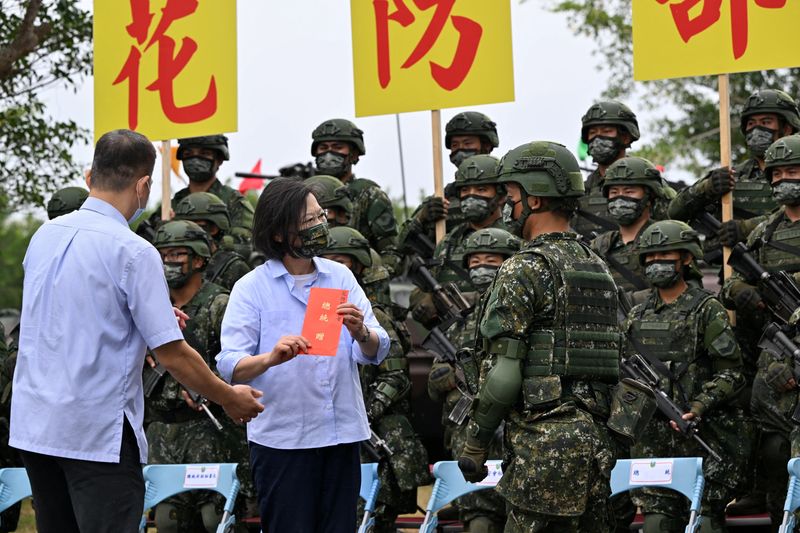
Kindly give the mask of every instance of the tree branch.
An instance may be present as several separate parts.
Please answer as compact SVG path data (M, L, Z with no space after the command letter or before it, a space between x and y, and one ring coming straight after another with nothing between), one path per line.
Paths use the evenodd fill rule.
M0 79L9 77L13 72L13 66L15 62L24 57L36 49L40 42L49 35L52 26L48 23L37 26L34 25L35 20L38 15L41 8L42 0L30 0L19 28L18 34L8 46L0 49Z

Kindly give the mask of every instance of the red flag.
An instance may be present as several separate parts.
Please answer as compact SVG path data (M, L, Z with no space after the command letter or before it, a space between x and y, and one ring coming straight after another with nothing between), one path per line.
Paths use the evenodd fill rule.
M239 189L240 193L245 194L251 190L260 191L264 185L264 180L257 178L244 178L240 184ZM257 174L262 174L261 167L262 160L260 158L250 172L250 173Z

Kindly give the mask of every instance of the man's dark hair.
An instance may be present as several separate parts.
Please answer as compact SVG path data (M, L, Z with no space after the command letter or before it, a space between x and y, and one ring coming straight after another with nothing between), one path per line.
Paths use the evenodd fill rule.
M137 180L148 175L152 175L156 157L156 152L151 142L142 134L127 129L118 129L104 134L96 144L91 171L91 186L100 190L119 192L128 188Z
M261 195L255 210L252 241L255 249L261 252L269 259L282 259L284 255L292 253L291 243L297 234L302 221L306 214L306 201L309 194L313 194L312 189L303 182L294 178L276 178L270 182Z

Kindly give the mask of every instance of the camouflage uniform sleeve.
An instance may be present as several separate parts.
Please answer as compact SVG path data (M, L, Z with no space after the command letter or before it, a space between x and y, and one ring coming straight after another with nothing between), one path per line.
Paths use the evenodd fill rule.
M209 308L209 345L210 349L208 354L202 354L211 369L216 373L216 364L215 357L221 350L220 342L222 322L229 299L229 293L224 293L218 295L211 300Z
M230 212L231 224L231 234L237 242L244 242L249 243L252 238L252 229L253 225L254 209L251 203L237 191L235 195L231 200L228 206Z
M692 185L677 193L677 196L671 200L668 210L669 218L684 221L689 221L711 201L707 197L706 191L710 185L709 178L709 174Z
M373 248L380 254L384 264L390 272L390 277L394 277L402 271L403 256L398 249L397 242L398 229L391 202L384 191L376 186L367 188L367 195L368 205L365 211L368 231L364 233Z
M754 286L747 283L741 275L737 272L733 271L731 277L725 280L721 292L721 300L727 309L735 310L735 299L738 294L749 288L754 288ZM757 239L761 237L766 229L768 222L768 218L764 218L753 231L749 233L746 243L747 248L751 248Z
M372 421L379 419L392 405L408 397L411 389L411 384L408 372L408 362L396 329L392 320L386 313L377 308L373 308L377 320L390 337L390 345L389 354L379 366L377 374L366 392L366 407L368 418Z
M703 350L711 360L713 375L710 381L703 384L702 391L692 401L692 410L698 414L702 414L732 399L745 385L741 352L728 319L727 313L717 299L709 299L703 306L698 337L702 339Z

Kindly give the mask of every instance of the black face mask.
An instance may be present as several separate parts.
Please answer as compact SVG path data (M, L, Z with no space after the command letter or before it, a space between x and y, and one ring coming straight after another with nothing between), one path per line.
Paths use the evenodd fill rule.
M212 161L202 157L190 157L183 160L183 168L190 180L194 182L206 182L214 177L214 161Z
M594 161L601 165L608 165L615 161L623 147L623 145L617 137L598 136L593 137L589 143L588 148L588 153L592 156Z
M466 159L475 155L478 155L479 151L475 150L460 149L450 154L449 158L451 162L458 168Z
M348 161L348 156L334 151L327 151L316 156L316 166L320 173L340 178L346 174L352 165Z

